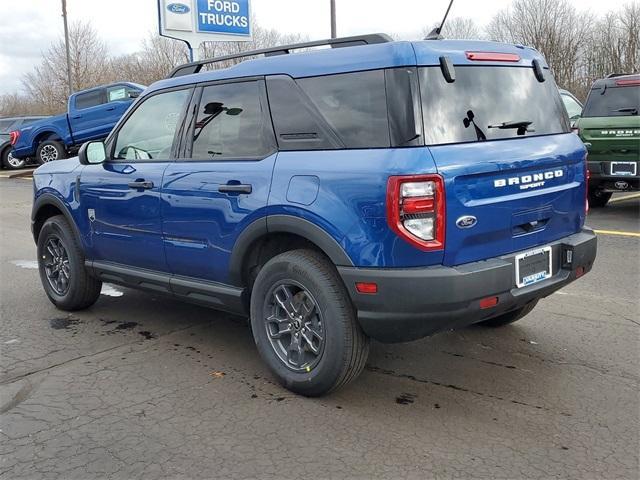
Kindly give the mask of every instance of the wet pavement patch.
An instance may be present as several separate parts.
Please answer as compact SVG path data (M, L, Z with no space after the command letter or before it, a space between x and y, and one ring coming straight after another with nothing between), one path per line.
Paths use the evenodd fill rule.
M414 403L416 396L415 394L408 393L404 393L397 397L396 398L396 403L403 405L405 405Z
M49 320L49 324L51 328L58 330L63 329L68 329L76 325L81 321L73 317L67 317L65 318L54 318Z
M127 330L132 329L138 325L138 323L136 322L120 322L115 328L118 330Z

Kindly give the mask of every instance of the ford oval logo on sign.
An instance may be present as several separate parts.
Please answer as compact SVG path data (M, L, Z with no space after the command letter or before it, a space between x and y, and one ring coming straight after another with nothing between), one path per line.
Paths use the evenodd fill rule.
M468 215L467 216L463 216L457 219L456 224L459 228L463 229L470 228L476 225L478 219L474 216Z
M167 10L173 13L180 14L185 14L189 12L190 10L189 6L181 3L172 3L168 5L167 6Z

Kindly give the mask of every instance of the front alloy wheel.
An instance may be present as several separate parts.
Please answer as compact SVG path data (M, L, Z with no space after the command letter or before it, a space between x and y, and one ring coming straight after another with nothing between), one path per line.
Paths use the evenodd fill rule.
M46 276L49 284L56 294L63 296L68 292L71 277L68 253L61 239L56 236L50 236L46 241L43 262Z
M310 371L317 365L321 358L324 350L324 326L321 313L317 303L311 294L300 284L292 280L286 280L272 288L268 296L269 301L265 303L265 310L264 314L266 331L270 343L279 359L290 369L296 371Z

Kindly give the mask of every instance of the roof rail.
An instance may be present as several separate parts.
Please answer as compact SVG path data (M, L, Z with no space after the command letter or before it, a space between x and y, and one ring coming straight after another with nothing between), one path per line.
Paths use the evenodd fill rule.
M612 73L608 75L604 78L614 78L622 76L632 75L633 74L625 73Z
M329 46L336 48L392 42L394 40L386 34L379 33L377 34L371 34L314 41L280 46L244 52L235 54L201 60L181 65L173 69L167 78L171 78L200 72L203 66L209 64L229 60L259 55L270 56L285 55L291 53L292 50L321 46Z

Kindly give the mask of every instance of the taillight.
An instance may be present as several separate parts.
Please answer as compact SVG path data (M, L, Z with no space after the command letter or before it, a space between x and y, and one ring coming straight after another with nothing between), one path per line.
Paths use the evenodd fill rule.
M445 227L445 208L444 181L439 174L427 175L395 176L389 177L387 192L387 220L390 227L394 232L414 246L424 251L439 250L444 249Z
M585 155L584 165L584 169L585 175L584 173L585 181L585 216L589 211L588 190L589 186L590 174L590 172L588 168L588 163L587 158L589 157Z
M516 54L496 52L484 52L466 51L465 53L468 60L475 61L486 61L509 62L519 62L521 58L520 56Z
M11 135L9 137L10 143L12 146L15 145L20 135L20 132L18 131L11 131L9 135Z

